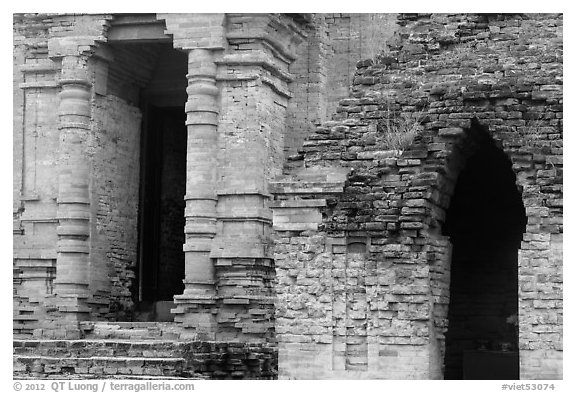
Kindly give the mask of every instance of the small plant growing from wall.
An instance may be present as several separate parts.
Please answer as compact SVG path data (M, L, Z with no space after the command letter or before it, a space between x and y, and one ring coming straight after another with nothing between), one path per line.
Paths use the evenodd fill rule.
M413 142L418 132L422 130L422 123L426 114L426 107L419 110L403 111L396 110L391 107L390 97L383 94L385 101L384 103L386 116L378 121L377 126L378 133L381 134L383 144L386 149L390 150L403 151Z

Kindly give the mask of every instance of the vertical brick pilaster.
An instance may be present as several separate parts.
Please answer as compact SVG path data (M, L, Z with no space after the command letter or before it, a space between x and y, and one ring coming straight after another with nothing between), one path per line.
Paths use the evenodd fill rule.
M87 320L89 309L85 303L89 295L90 211L89 183L90 179L90 162L87 156L86 145L90 128L91 108L90 103L92 86L87 73L85 60L80 56L67 55L62 58L62 72L60 82L61 90L59 94L60 103L58 109L60 139L58 176L59 180L58 191L57 263L56 268L55 291L58 296L58 309L64 313L64 320Z
M189 64L186 111L187 115L186 125L188 134L187 147L187 163L185 223L185 289L183 294L175 296L176 310L176 321L183 324L185 334L204 339L215 339L215 318L211 311L216 303L214 283L214 267L210 255L212 240L216 232L216 201L215 185L216 177L217 133L219 106L218 101L218 89L216 85L216 66L213 60L213 51L206 49L191 49L189 53Z
M218 230L211 254L215 261L219 302L218 317L218 340L266 341L274 338L274 298L273 281L275 276L273 256L270 249L271 213L269 205L268 181L282 171L287 107L291 95L289 85L293 79L288 67L295 59L296 48L303 40L303 31L290 17L267 14L250 15L228 14L226 36L229 47L217 61L219 66L217 79L222 87L221 139L219 156L218 197Z

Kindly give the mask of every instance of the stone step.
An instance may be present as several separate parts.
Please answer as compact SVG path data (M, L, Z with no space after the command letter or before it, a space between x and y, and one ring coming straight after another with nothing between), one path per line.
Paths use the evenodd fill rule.
M38 321L38 316L33 314L20 314L16 315L13 315L13 321Z
M105 356L75 357L66 358L61 357L30 355L13 355L13 362L14 375L23 374L42 378L53 375L64 375L71 374L94 375L94 379L100 376L126 375L135 376L185 376L186 362L184 358L176 357L168 358Z
M344 192L343 191L344 184L340 182L301 182L295 181L297 182L270 182L269 187L270 193L275 194L331 194Z
M163 340L145 340L141 341L133 340L97 340L93 339L73 340L21 340L15 339L13 342L13 351L15 355L35 355L68 358L83 356L110 356L141 357L172 357L184 350L188 350L189 344Z
M16 339L24 338L24 339L32 337L34 329L23 326L19 324L18 325L14 324L13 331L13 337Z
M75 378L93 379L126 378L132 379L137 377L158 376L181 378L214 379L242 378L271 379L276 377L276 351L274 345L267 345L225 342L150 340L114 340L110 339L88 340L64 340L60 339L44 340L14 339L13 344L14 378L50 379Z
M170 322L153 322L131 321L127 321L123 322L119 321L115 322L103 321L85 321L80 323L81 326L85 326L87 327L91 325L104 327L105 326L113 326L125 329L161 329L169 327L175 326L175 324Z
M81 326L86 328L95 327L113 327L123 329L145 329L156 330L174 326L175 324L171 322L143 322L139 321L117 322L95 321L85 321L80 323Z
M179 328L175 323L169 322L82 322L80 325L86 339L120 339L143 340L175 340L179 338L180 334Z

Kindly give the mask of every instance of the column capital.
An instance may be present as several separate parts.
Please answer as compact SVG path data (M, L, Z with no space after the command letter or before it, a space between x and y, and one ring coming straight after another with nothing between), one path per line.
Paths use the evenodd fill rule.
M75 86L79 89L90 89L92 85L88 64L89 57L85 54L70 54L59 57L60 65L60 76L58 79L58 85L62 88L69 86Z
M307 35L303 27L298 24L290 16L281 14L227 14L229 29L226 33L227 42L231 45L235 45L243 43L247 40L255 40L263 49L267 49L273 52L274 56L282 60L288 64L294 61L296 57L296 47L305 40Z
M251 84L265 84L284 100L291 98L289 84L294 80L289 68L296 58L299 45L305 40L306 34L304 27L300 24L296 23L291 16L280 14L227 14L227 24L226 39L228 44L227 49L215 62L219 65L217 80L223 82L238 83L247 82Z
M188 51L188 75L187 73L188 85L186 89L188 97L185 107L187 115L186 125L191 126L200 126L204 125L217 127L220 107L218 99L219 89L216 83L216 77L217 67L214 61L214 54L212 50L203 48L195 48ZM203 128L193 127L189 129L190 137L194 135L204 134L205 139L207 136ZM211 135L212 143L216 143L216 134L215 129L210 129L214 132L209 132Z
M222 13L204 13L200 14L196 13L172 13L168 14L157 14L157 19L166 21L166 34L173 35L173 46L178 49L188 50L200 48L209 49L224 49L226 45L225 34L226 14Z
M50 38L48 41L48 56L51 58L60 58L68 56L77 56L84 55L88 58L94 49L96 37L86 36L75 36L71 37L60 37Z

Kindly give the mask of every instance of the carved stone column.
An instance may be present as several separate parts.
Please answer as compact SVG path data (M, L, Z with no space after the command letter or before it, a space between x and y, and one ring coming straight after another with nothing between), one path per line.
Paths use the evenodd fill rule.
M183 324L185 336L201 339L215 339L216 329L215 314L211 312L216 303L214 280L214 267L210 255L212 240L216 232L216 208L217 198L215 190L217 159L217 133L219 106L218 101L218 89L216 85L216 66L213 60L213 51L208 49L193 49L189 51L187 101L185 109L187 114L187 163L185 223L185 289L183 294L175 296L176 312L175 320Z
M89 293L89 266L90 206L89 190L90 174L90 162L87 156L86 145L90 128L91 108L90 104L92 86L86 70L86 59L81 56L62 56L62 72L59 84L61 88L59 95L60 102L58 108L60 141L59 146L57 217L58 221L57 234L58 234L55 291L58 297L57 304L59 311L64 313L64 321L88 319L89 309L86 304Z

